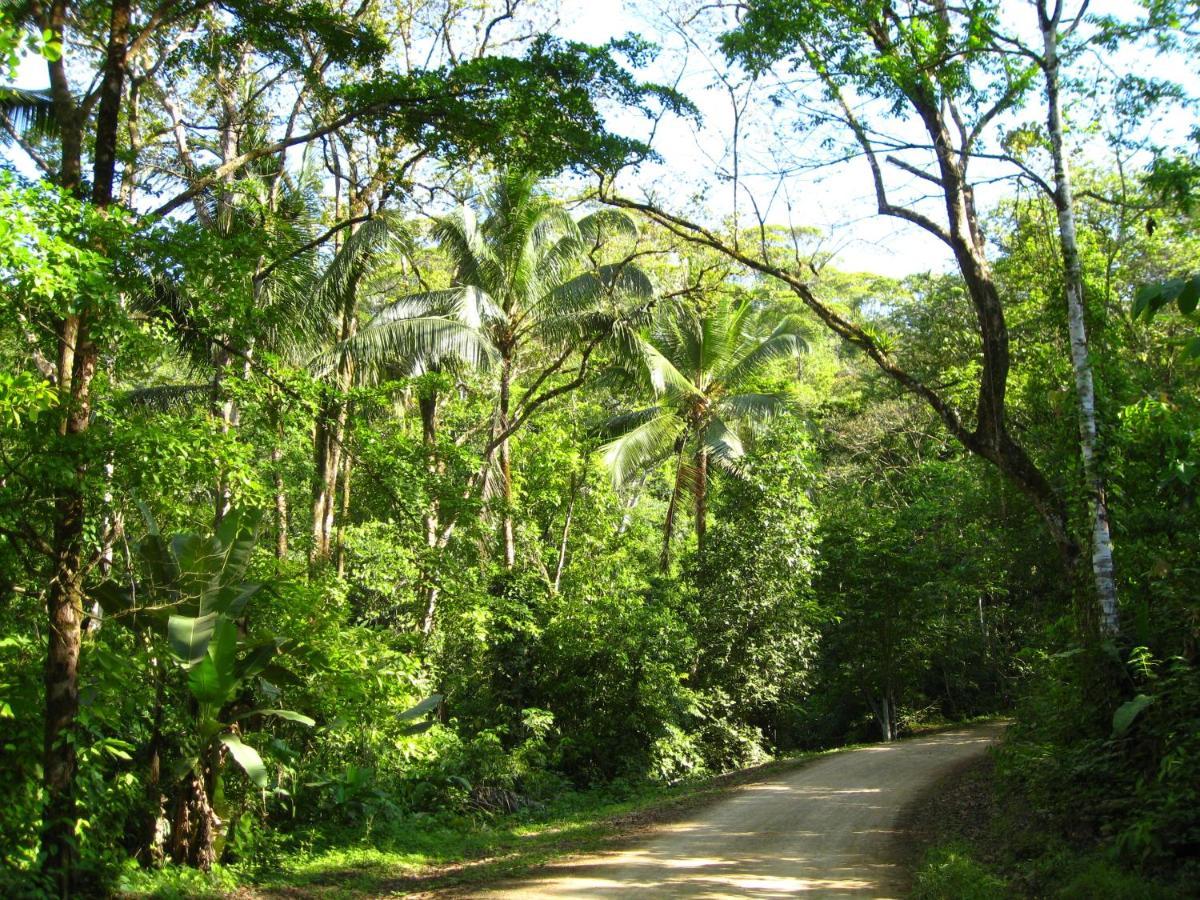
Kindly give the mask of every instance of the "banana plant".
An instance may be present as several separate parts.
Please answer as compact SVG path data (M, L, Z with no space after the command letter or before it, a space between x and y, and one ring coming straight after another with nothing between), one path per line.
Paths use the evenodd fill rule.
M230 511L210 537L191 533L162 536L149 512L143 509L149 532L136 546L145 577L126 586L109 580L91 592L110 620L124 622L138 630L163 634L172 663L182 671L190 700L191 730L181 741L185 751L173 770L180 783L171 829L170 848L175 861L207 869L214 863L222 845L226 818L222 764L227 753L257 788L268 787L269 774L258 752L242 740L240 721L253 716L273 716L312 727L314 720L293 710L268 708L234 714L236 702L256 677L282 683L297 680L277 659L292 648L290 643L272 636L252 641L239 636L251 601L269 589L269 585L245 578L256 539L259 516L254 512Z

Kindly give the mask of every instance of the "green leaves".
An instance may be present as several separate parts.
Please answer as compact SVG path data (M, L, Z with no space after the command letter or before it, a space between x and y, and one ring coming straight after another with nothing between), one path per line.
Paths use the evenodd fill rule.
M399 720L409 720L417 718L430 712L437 708L444 698L439 694L434 694L427 698L399 715Z
M650 335L638 341L639 374L660 401L654 407L612 417L603 430L618 436L599 450L618 486L684 447L706 450L717 465L734 474L739 472L738 460L744 455L743 437L734 428L752 428L784 409L790 397L786 392L736 392L764 375L774 362L796 358L807 349L803 326L791 317L775 322L762 320L749 303L726 300L702 310L680 302L663 304Z
M310 717L294 711L285 709L278 709L265 708L253 710L238 717L239 720L255 716L272 716L286 720L296 722L311 727L316 724L314 719Z
M1182 315L1191 316L1200 304L1200 272L1192 275L1144 285L1136 292L1132 308L1132 315L1135 320L1139 318L1149 321L1163 308L1175 302ZM1195 336L1187 341L1184 346L1184 355L1193 358L1200 358L1200 336Z
M597 47L541 35L532 41L524 57L482 56L439 69L375 75L344 88L343 98L350 107L368 111L384 140L413 143L441 157L459 160L483 155L503 167L511 166L547 175L565 168L612 170L652 155L644 141L611 133L597 102L604 99L651 116L667 111L693 116L696 108L672 87L639 81L617 58L623 56L636 66L648 62L654 53L651 45L632 37Z
M165 620L165 636L172 659L185 671L186 688L195 702L191 704L192 754L180 762L178 774L198 773L201 760L209 759L218 741L258 788L268 787L268 772L259 754L230 729L229 706L240 698L252 678L261 675L275 684L296 684L299 680L276 662L278 657L294 644L271 636L242 647L238 624L251 600L269 587L262 583L243 580L253 554L258 513L230 511L212 536L184 533L163 537L148 510L144 510L150 532L137 546L148 580L127 588L108 580L92 592L107 612L141 628ZM236 718L271 717L310 727L316 723L311 717L289 709L259 708ZM278 687L263 690L273 700L279 695ZM140 613L133 600L155 611Z
M1176 303L1181 313L1189 315L1195 311L1200 300L1200 273L1192 275L1144 285L1135 294L1132 310L1133 317L1149 320L1159 311L1172 303Z
M1124 703L1114 711L1112 737L1121 737L1129 730L1137 719L1154 701L1154 697L1139 693L1135 698Z
M251 747L243 743L237 736L228 733L220 735L220 742L228 749L230 754L257 787L264 789L268 786L269 780L268 772L258 752Z
M407 710L401 713L398 717L402 722L418 718L436 710L443 700L443 695L434 694ZM433 724L432 720L418 723L409 726L402 730L402 734L411 735L420 733L429 729Z
M215 612L202 616L194 617L175 615L170 616L167 628L167 636L170 649L176 661L186 668L191 668L199 663L205 658L210 640L216 628L218 616Z
M214 628L203 658L188 671L188 687L199 703L220 706L229 701L241 681L236 677L234 668L237 643L237 627L233 620L226 617L220 617Z

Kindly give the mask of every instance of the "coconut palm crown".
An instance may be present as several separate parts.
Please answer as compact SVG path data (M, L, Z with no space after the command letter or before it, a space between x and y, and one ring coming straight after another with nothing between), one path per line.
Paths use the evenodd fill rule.
M790 403L788 391L756 392L749 389L767 366L778 359L795 358L807 350L804 327L792 317L768 325L755 315L753 303L724 300L704 310L681 300L662 305L649 334L641 339L636 375L654 396L655 404L613 417L605 423L604 432L614 437L599 450L618 487L669 459L674 459L674 480L666 516L661 563L667 569L674 522L682 496L689 493L695 504L695 526L699 545L703 545L707 508L707 493L710 465L735 475L741 475L746 440L754 427L782 411Z

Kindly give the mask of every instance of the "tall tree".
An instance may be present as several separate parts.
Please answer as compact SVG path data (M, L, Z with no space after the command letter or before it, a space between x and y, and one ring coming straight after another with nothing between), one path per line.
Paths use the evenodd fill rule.
M646 144L610 133L593 101L600 94L618 96L632 104L684 106L672 90L639 83L613 54L622 52L636 64L645 60L645 46L628 40L602 49L543 38L533 41L524 57L483 57L451 63L434 70L391 73L381 67L376 78L339 83L307 71L298 74L321 82L334 102L316 111L302 128L294 122L256 147L244 148L203 172L167 180L154 213L165 215L220 187L254 161L274 157L370 117L381 132L403 135L427 152L506 157L518 151L545 171L576 163L610 168L647 152ZM48 642L45 675L45 868L63 894L70 892L77 818L74 797L76 758L73 737L78 706L78 670L90 510L83 484L91 461L86 436L92 419L92 384L113 334L101 319L122 309L82 290L78 298L45 316L56 343L52 379L60 398L62 455L73 474L55 487L50 541L32 541L52 558L47 594ZM21 28L36 28L47 43L70 52L46 59L57 149L55 158L30 157L62 188L103 211L114 203L130 60L161 46L166 54L178 54L180 43L195 39L197 21L214 4L203 2L178 8L171 3L147 6L127 0L99 3L33 2L19 6ZM307 4L301 13L285 4L223 3L221 15L239 32L246 52L277 72L295 57L296 43L323 44L333 64L378 62L385 46L373 23L355 22L335 5ZM90 186L84 179L90 162Z

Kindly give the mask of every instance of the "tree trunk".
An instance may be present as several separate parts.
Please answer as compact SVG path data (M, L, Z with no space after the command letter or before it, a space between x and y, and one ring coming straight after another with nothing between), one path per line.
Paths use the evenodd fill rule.
M1100 633L1110 636L1119 633L1118 601L1104 475L1099 457L1094 380L1089 357L1085 318L1083 276L1077 240L1072 184L1065 150L1060 94L1058 43L1058 13L1050 17L1043 1L1038 8L1043 38L1043 70L1045 78L1048 115L1047 121L1054 167L1054 196L1063 264L1071 355L1077 398L1081 456L1091 524L1091 564L1100 616Z
M194 867L209 872L215 861L215 847L218 824L206 784L206 777L192 771L181 784L176 803L171 829L171 857L176 864Z
M81 638L82 595L81 580L84 504L82 490L69 490L56 505L54 574L47 597L49 626L47 655L44 675L45 705L43 767L46 798L43 815L42 844L44 870L54 878L58 893L66 897L71 891L71 876L76 853L75 837L76 811L74 786L77 763L74 740L78 706L78 668Z
M109 39L97 110L96 137L94 152L93 202L101 207L112 202L113 194L120 113L127 67L127 55L131 9L131 0L112 0Z
M312 518L313 545L310 554L310 564L314 570L329 562L334 548L334 529L338 479L348 420L348 411L344 396L351 386L353 378L353 364L347 355L339 361L335 391L321 404L314 432L315 470ZM356 333L357 281L356 277L351 280L343 305L338 341L343 342Z
M695 531L697 539L697 553L703 553L706 529L707 511L708 453L703 448L696 452L694 464L695 468Z
M331 439L330 432L333 426L332 416L336 413L329 398L325 398L321 402L314 422L313 437L314 464L311 515L312 544L309 555L310 568L316 569L328 556L329 548L325 527L329 498L328 473L331 468Z
M511 509L512 503L512 478L509 438L503 438L498 447L501 481L502 518L501 525L501 539L505 569L510 570L515 567L515 541ZM505 359L501 371L498 427L501 434L508 428L511 396L511 360Z
M288 548L289 507L283 468L282 429L278 429L277 444L271 452L272 475L273 479L276 534L275 551L276 561L283 562L287 558Z
M159 822L163 812L163 799L161 789L161 755L163 743L162 722L165 708L166 668L155 658L151 658L151 664L156 682L155 701L152 717L152 729L147 748L147 768L145 786L147 810L143 833L145 856L141 863L145 866L156 866L162 862L164 834Z
M224 382L230 363L229 352L222 347L217 349L214 364L214 372L210 389L210 413L218 420L221 434L226 434L230 431L235 410L234 401L224 395ZM218 473L215 488L213 516L214 528L219 526L231 506L231 491L228 483L222 474Z
M424 601L425 612L422 621L422 634L427 638L431 635L434 627L439 590L432 572L434 552L438 549L440 535L442 531L439 502L435 494L431 499L423 517L427 554L422 581L421 595ZM438 398L435 391L428 396L418 397L418 404L422 426L422 440L427 456L427 470L432 478L440 472L440 465L436 455Z
M341 505L335 552L335 564L336 572L339 578L343 577L345 573L346 556L344 531L349 518L351 493L352 460L349 453L341 453ZM349 419L349 410L347 410L347 422Z
M46 796L42 824L43 871L51 877L58 893L66 897L71 891L74 862L77 856L75 782L77 766L75 735L78 706L78 674L83 606L84 542L86 507L84 484L88 465L79 448L90 421L92 383L98 355L90 336L90 297L80 297L79 313L67 315L57 328L59 351L57 379L66 410L60 429L67 454L74 459L74 473L55 503L53 572L47 593L48 641L44 678L45 696L43 775ZM126 64L130 0L115 0L112 10L109 41L101 86L94 154L92 203L103 208L112 202L117 135ZM82 120L67 79L64 58L48 63L55 112L60 115L61 185L78 193L80 189L82 150ZM55 2L44 25L61 41L67 16L67 4Z
M632 523L632 519L633 511L638 503L648 475L644 472L630 492L628 497L623 504L624 508L621 521L617 529L617 536L620 537L626 533Z
M119 202L125 206L131 206L137 185L138 162L142 146L142 138L140 128L141 79L134 78L130 80L127 108L127 130L129 141L129 161L123 170L119 195Z
M568 502L558 550L557 561L551 587L552 593L559 593L566 562L570 529L572 523L574 507L579 493L580 475L573 472L571 477Z
M660 555L660 570L664 573L668 573L670 566L670 548L679 501L683 490L684 473L683 456L683 450L681 446L677 451L675 479L664 522L664 532L662 549Z

